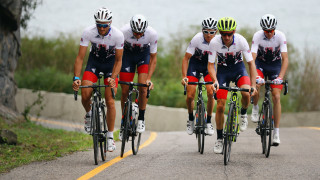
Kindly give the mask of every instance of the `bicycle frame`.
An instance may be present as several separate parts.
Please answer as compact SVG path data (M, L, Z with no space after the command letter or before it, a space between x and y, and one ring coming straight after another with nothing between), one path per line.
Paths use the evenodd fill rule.
M270 149L272 141L271 138L272 132L274 129L273 113L272 104L270 97L271 91L271 85L274 84L272 80L266 80L265 83L265 95L264 100L262 104L262 106L259 117L258 125L256 129L257 134L261 136L262 149L262 153L268 158L270 154ZM288 81L286 80L281 84L285 85L285 89L284 94L285 96L288 92Z
M93 89L92 94L93 102L92 100L91 108L92 110L91 121L90 136L91 134L93 138L94 152L94 157L95 163L97 166L98 162L98 145L100 142L100 148L102 161L105 161L106 157L106 132L107 134L106 122L105 105L103 100L102 99L100 89L102 87L110 87L109 85L100 85L100 79L102 78L103 74L101 71L99 74L98 80L98 84L97 86L94 82L92 85L86 86L80 86L80 88L91 88ZM114 90L115 89L111 88L112 96L114 99L115 97ZM75 100L77 100L77 96L78 92L76 91L75 90L74 95ZM102 116L101 118L99 109L101 110Z
M203 76L201 72L200 75L198 78L198 82L189 82L188 85L198 85L198 97L197 101L196 118L196 122L194 131L198 140L198 151L202 154L203 154L204 148L204 140L206 133L205 134L206 122L206 111L202 94L202 89L203 85L213 84L213 82L204 82L200 81L202 76ZM186 84L184 87L184 95L186 95Z
M136 128L138 120L135 113L134 117L133 118L132 111L133 106L132 103L132 94L136 92L136 100L137 101L133 102L138 104L139 90L133 87L135 86L148 87L147 94L147 98L149 97L149 93L150 93L149 89L149 85L139 83L119 81L119 84L129 85L128 97L124 105L123 112L122 111L123 118L123 122L121 122L122 140L122 142L120 156L123 157L126 142L128 142L131 135L132 139L132 150L134 155L136 155L139 149L141 134L136 132ZM137 144L135 144L135 138L137 135Z

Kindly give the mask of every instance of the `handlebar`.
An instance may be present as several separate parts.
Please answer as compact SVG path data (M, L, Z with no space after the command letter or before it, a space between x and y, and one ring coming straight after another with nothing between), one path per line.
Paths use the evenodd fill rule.
M147 94L146 98L149 98L150 94L150 92L149 85L150 87L151 83L147 84L138 83L130 82L119 81L118 84L122 84L132 86L133 86L148 87L147 90Z
M232 87L220 86L219 89L224 89L225 90L238 92L237 91L249 92L249 89L241 88L234 86L236 87ZM251 90L253 89L252 87Z
M79 88L93 88L94 89L100 87L110 87L110 85L100 85L92 84L94 85L86 86L79 86ZM74 91L74 98L76 102L77 100L78 91ZM112 96L113 99L115 99L115 95L114 90L115 89L111 88Z
M213 82L188 82L188 85L204 85L213 84ZM184 85L184 95L186 95L186 87L188 86Z
M285 86L284 92L284 95L287 95L288 93L288 80L286 80L284 81L280 84ZM273 81L272 80L268 80L264 82L266 83L264 84L275 85Z

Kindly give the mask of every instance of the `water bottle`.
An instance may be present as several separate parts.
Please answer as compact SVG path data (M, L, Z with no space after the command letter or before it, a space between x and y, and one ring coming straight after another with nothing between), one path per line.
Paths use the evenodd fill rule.
M135 103L132 105L132 115L133 119L137 120L138 116L138 105L139 104Z

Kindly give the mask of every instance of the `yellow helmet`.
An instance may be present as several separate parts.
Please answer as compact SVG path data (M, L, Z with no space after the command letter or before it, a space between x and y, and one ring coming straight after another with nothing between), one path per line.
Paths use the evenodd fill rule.
M229 17L225 17L221 18L218 22L218 30L221 31L233 31L235 30L237 25L235 20L233 18Z

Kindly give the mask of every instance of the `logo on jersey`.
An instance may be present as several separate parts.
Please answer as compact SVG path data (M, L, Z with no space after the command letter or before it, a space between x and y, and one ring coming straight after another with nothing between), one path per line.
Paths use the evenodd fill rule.
M129 72L130 72L130 67L125 68L126 71Z
M274 48L272 47L262 47L260 44L258 47L257 59L260 60L264 61L265 62L270 63L274 61L281 60L281 58L280 45Z
M226 52L225 55L222 53L217 53L218 57L218 65L227 66L231 67L231 66L243 61L242 58L242 53L240 52L236 52L235 56L233 52Z
M91 70L94 74L96 70L96 68L93 68Z
M193 56L191 56L199 60L204 61L208 61L208 56L210 52L211 51L204 51L198 48L195 48L195 52Z
M287 41L284 41L284 44L287 44Z

